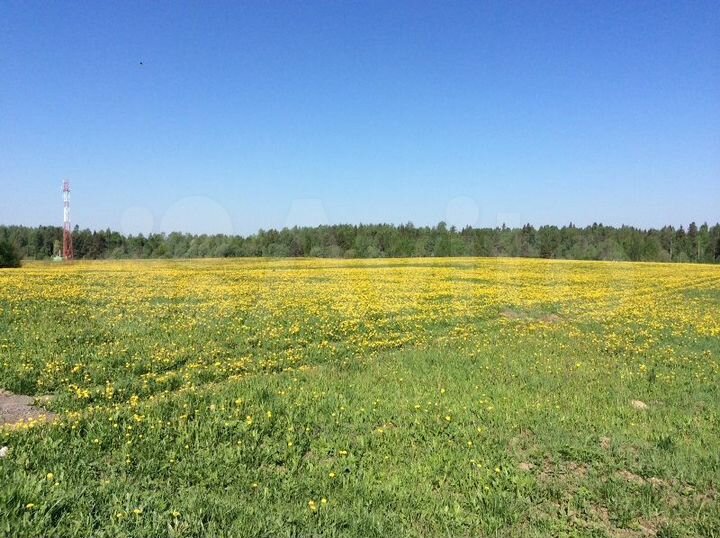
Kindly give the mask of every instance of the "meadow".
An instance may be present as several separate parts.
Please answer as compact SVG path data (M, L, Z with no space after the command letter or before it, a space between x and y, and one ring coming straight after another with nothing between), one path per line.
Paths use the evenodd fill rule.
M720 267L710 265L559 261L491 258L348 260L316 259L77 262L70 264L28 263L20 270L0 270L0 389L40 397L57 419L0 426L0 447L9 447L0 461L0 536L187 537L285 536L400 537L471 536L720 537Z

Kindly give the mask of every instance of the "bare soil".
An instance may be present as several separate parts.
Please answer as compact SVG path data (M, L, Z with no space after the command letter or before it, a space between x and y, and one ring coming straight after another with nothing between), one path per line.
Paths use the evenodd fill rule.
M0 427L5 426L13 426L22 423L38 420L53 421L57 415L42 408L35 405L40 398L23 395L17 395L5 390L0 389Z

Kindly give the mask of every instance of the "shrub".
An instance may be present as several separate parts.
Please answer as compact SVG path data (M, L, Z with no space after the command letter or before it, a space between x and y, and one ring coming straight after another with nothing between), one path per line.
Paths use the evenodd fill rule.
M7 241L0 241L0 268L11 268L20 267L20 256L13 244Z

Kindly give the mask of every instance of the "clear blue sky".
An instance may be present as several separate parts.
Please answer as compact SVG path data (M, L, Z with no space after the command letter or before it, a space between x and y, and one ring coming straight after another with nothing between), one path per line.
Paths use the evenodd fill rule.
M444 220L457 225L602 223L647 226L720 220L720 3L716 1L422 2L287 2L52 2L0 0L0 224L62 224L60 182L67 177L73 185L73 224L130 231L253 232L261 228L298 224L380 222L431 224Z

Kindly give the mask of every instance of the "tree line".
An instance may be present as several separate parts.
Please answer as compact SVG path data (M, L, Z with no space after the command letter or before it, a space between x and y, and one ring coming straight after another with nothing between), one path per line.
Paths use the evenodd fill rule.
M229 235L200 235L175 232L144 235L124 235L110 229L93 231L76 227L72 234L76 259L174 258L233 257L320 257L343 258L482 256L531 257L588 260L610 260L720 263L720 224L712 225L691 223L686 227L665 226L659 229L643 229L627 226L615 227L599 224L583 227L573 225L536 227L527 224L521 228L500 227L492 228L457 228L441 222L436 226L417 227L411 223L399 225L386 224L352 225L346 224L263 230L249 236ZM48 259L60 253L63 228L54 226L27 227L2 225L0 229L0 241L8 244L24 259Z

